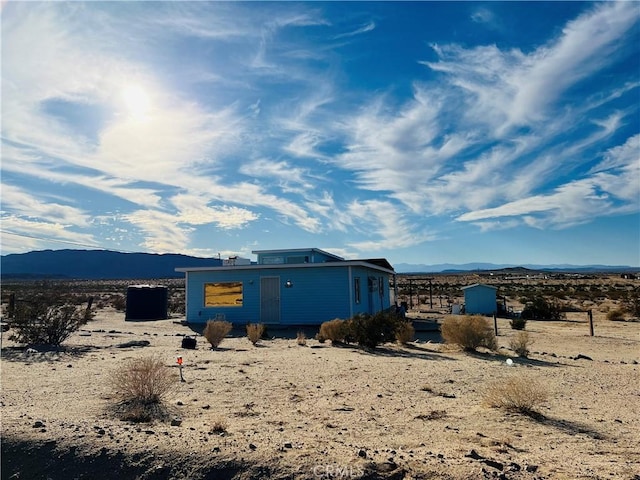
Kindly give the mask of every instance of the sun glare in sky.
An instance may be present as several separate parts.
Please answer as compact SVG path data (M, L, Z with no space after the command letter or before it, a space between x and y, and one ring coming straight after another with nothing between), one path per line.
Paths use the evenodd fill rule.
M142 120L149 114L151 105L149 95L138 85L129 85L122 90L122 97L126 110L130 118L137 120Z

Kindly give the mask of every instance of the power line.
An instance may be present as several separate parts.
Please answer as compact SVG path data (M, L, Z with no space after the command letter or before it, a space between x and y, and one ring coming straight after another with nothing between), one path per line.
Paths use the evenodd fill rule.
M99 249L104 250L108 250L115 251L123 253L136 253L136 252L124 250L116 249L106 249L99 246L66 240L55 239L35 236L35 235L22 234L0 229L0 233L10 235L26 238L37 239L35 240L50 242L67 244L86 247Z

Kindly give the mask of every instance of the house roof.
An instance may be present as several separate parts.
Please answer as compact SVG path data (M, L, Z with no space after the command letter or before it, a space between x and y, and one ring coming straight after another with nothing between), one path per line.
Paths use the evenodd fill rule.
M251 252L254 254L265 254L278 253L276 254L285 253L290 253L307 252L311 251L320 253L327 256L334 258L337 260L344 260L343 258L331 253L322 250L317 248L301 248L297 249L286 249L264 250L255 250Z
M390 274L396 274L392 266L384 259L374 259L372 260L349 260L335 261L320 263L281 264L268 265L258 264L229 266L201 267L181 267L175 268L175 271L180 272L229 271L256 270L275 269L323 268L342 267L357 266L369 268Z
M390 270L394 270L393 266L385 259L383 258L379 258L375 259L369 259L361 260L364 262L376 265Z
M476 284L469 285L464 287L461 287L462 290L466 290L467 289L481 287L488 288L496 290L499 289L496 287L491 285L481 284L476 283Z

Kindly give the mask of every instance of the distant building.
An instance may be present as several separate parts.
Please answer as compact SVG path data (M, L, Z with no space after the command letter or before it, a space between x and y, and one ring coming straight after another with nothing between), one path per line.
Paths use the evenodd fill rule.
M214 319L223 319L237 325L249 323L260 323L276 325L316 325L335 318L349 318L358 313L376 313L391 306L391 281L395 282L395 272L386 259L347 260L316 248L303 249L254 251L258 258L255 264L239 258L223 262L223 266L175 268L179 272L184 272L186 277L186 321L192 323L202 323Z
M475 284L463 287L462 288L464 293L465 313L470 314L492 315L497 309L496 299L497 287L483 284Z

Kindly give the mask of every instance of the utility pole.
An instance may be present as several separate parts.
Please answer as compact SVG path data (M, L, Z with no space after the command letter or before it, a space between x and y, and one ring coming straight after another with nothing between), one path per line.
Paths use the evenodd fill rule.
M412 280L413 279L409 278L409 297L410 295L409 304L410 308L413 308L413 299L412 297L413 293Z

